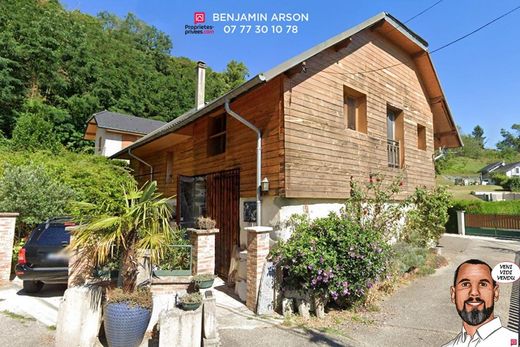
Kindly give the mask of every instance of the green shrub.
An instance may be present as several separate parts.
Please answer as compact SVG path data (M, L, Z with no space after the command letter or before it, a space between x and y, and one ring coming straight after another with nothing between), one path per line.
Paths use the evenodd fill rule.
M507 189L508 189L513 192L520 192L520 177L511 177L507 182Z
M426 264L427 259L428 255L428 250L423 247L416 246L405 242L399 242L392 246L392 252L393 256L392 261L395 265L397 269L399 274L403 274L422 267Z
M370 287L384 275L386 270L388 245L381 234L376 230L365 228L350 220L332 213L327 217L310 221L303 216L292 217L294 232L287 242L280 242L272 251L272 255L275 261L283 270L282 290L302 290L324 298L330 298L341 306L349 305L363 298Z
M190 249L187 247L175 247L171 246L166 248L164 252L158 265L158 269L163 270L188 270L190 267ZM182 229L175 229L171 237L173 237L171 241L172 245L189 245L191 244L189 240L186 236L186 230Z
M498 172L491 174L491 177L496 184L501 186L504 187L508 180L508 176L503 173Z
M433 243L437 243L440 238L445 231L445 226L448 219L448 208L451 207L451 196L447 191L446 187L440 186L433 190L417 187L413 195L408 198L406 203L410 206L401 239L409 243L422 247L428 247Z
M78 210L76 205L71 201L84 201L95 205L100 208L108 203L115 206L120 206L123 187L134 181L127 168L127 164L121 161L111 160L104 157L85 154L77 154L62 149L57 155L47 151L14 151L7 147L0 147L0 182L11 182L7 184L1 183L0 208L19 213L18 226L26 230L50 217L66 214L76 214ZM26 182L22 186L19 182ZM21 177L13 177L15 174Z
M3 174L0 178L0 210L16 212L20 213L19 224L22 230L26 232L31 229L34 225L43 221L52 216L59 216L64 215L69 201L73 196L74 192L70 187L47 173L42 165L33 163L26 165L16 166L9 164L5 166Z

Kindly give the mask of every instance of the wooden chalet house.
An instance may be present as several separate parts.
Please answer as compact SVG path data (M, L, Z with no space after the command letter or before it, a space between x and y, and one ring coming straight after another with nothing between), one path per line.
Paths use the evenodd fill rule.
M418 185L435 186L433 152L439 148L460 147L462 143L427 49L427 42L389 14L381 13L350 29L253 78L221 97L206 104L203 97L204 65L199 62L198 75L197 107L138 140L111 157L129 160L141 180L156 179L160 189L166 196L175 196L176 220L182 226L192 226L197 215L208 215L215 219L220 230L216 239L216 273L226 276L229 265L232 247L246 244L244 228L255 223L274 227L272 238L280 236L279 223L294 213L308 212L311 217L322 216L338 208L349 193L350 176L365 181L370 173L404 177L404 191L409 194ZM254 219L254 212L259 210L259 218Z

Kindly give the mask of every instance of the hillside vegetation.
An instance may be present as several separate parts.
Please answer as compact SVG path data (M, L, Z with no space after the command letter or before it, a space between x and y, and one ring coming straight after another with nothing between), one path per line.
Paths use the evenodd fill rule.
M101 13L95 17L76 11L68 11L56 0L1 0L0 5L0 131L9 139L19 119L26 117L25 124L35 122L34 113L38 114L36 126L54 134L58 142L75 151L91 144L81 140L86 121L93 113L106 109L166 121L170 121L194 106L195 86L195 62L187 58L171 56L173 44L167 35L130 14L123 18L107 13ZM247 68L241 63L231 61L224 72L218 73L208 68L206 78L206 100L211 100L242 83L247 75Z

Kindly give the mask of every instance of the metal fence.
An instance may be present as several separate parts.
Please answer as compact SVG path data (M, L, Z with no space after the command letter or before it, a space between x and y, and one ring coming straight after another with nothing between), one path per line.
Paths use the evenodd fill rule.
M465 214L464 219L466 234L472 235L495 236L518 238L520 238L520 216L514 215L493 215L471 214Z

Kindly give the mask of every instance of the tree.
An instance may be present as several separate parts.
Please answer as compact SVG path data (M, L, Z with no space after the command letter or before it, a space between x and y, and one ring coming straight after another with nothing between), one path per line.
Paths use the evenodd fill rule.
M38 99L28 100L24 106L23 111L17 120L16 125L13 131L12 144L13 148L20 150L29 150L48 149L54 151L59 150L59 140L57 132L55 130L54 125L67 116L63 111L44 104L42 100Z
M497 148L502 151L513 150L520 153L520 124L513 124L511 128L516 133L513 133L504 129L501 129L501 135L504 139L497 144Z
M485 142L484 132L483 128L478 125L476 125L473 130L472 132L472 136L477 140L480 145L480 146L483 150Z
M76 231L71 245L72 249L82 249L85 255L93 255L99 264L103 264L115 248L120 250L122 254L122 265L123 291L128 293L134 291L137 277L137 251L141 249L152 250L152 260L157 261L169 246L173 235L173 230L169 223L171 216L171 209L166 198L162 198L160 193L157 193L157 183L153 181L145 185L142 189L138 189L136 183L123 190L122 204L116 208L112 205L107 204L101 214L94 216ZM93 204L83 204L84 212L88 213L98 209Z
M3 175L0 179L0 210L5 211L11 211L20 213L19 226L22 231L27 231L35 225L42 222L51 217L64 215L68 201L73 197L73 190L68 186L48 174L43 166L32 163L29 164L17 166L8 164L5 169Z

